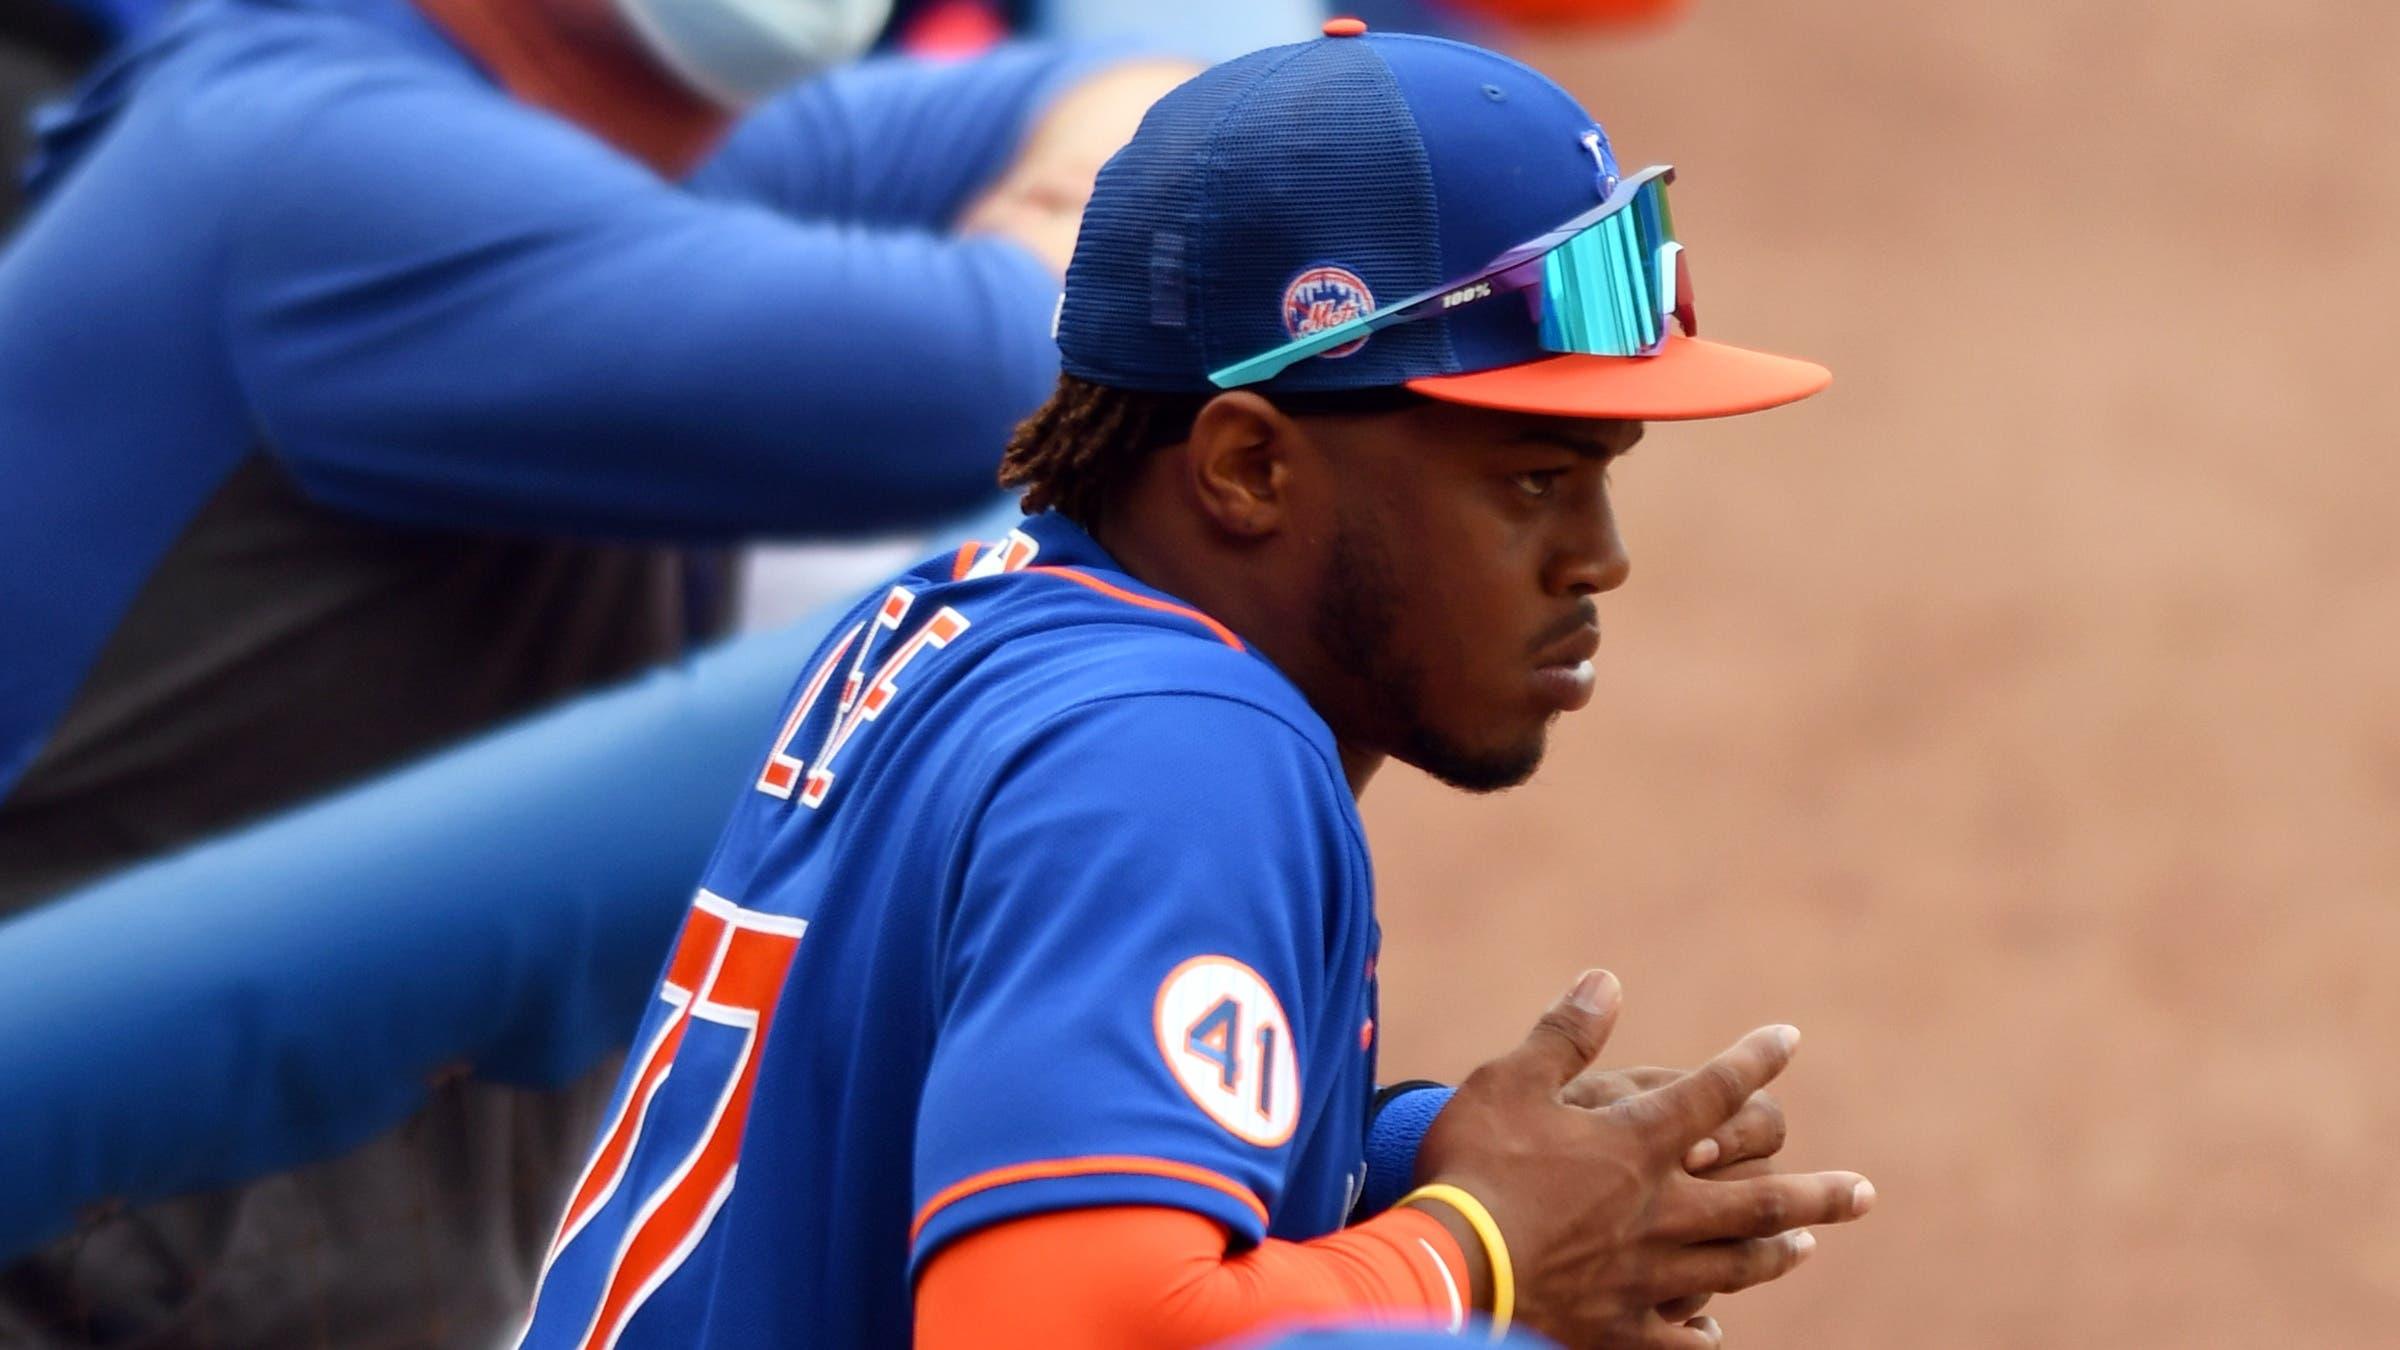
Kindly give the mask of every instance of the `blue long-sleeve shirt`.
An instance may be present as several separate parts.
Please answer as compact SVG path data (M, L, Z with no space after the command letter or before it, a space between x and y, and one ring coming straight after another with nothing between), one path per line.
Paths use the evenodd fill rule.
M403 0L194 0L107 61L50 127L30 181L40 201L0 260L0 864L16 864L9 837L101 829L93 860L138 857L666 654L683 635L661 549L627 545L867 531L950 516L987 494L1006 429L1050 388L1055 280L1031 254L1006 240L945 238L941 230L1003 166L1043 100L1109 54L1026 48L946 67L869 63L789 93L753 114L685 190L506 92ZM180 799L138 802L159 779L180 782ZM193 796L208 798L206 818L173 819ZM275 768L208 778L254 756ZM391 708L406 727L357 730Z

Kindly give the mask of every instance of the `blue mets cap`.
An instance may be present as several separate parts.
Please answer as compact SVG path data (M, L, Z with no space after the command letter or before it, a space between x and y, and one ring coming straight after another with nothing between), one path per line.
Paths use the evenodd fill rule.
M1067 276L1057 329L1066 372L1109 387L1160 392L1207 392L1211 375L1325 327L1440 288L1593 211L1619 189L1620 173L1604 130L1568 93L1528 66L1478 47L1428 36L1370 33L1357 20L1332 20L1322 39L1258 51L1204 71L1162 98L1098 176ZM1255 386L1270 393L1403 386L1450 401L1570 416L1658 419L1724 416L1805 398L1831 380L1821 366L1672 333L1643 356L1564 354L1547 345L1537 304L1474 303L1420 322L1397 323L1288 365Z

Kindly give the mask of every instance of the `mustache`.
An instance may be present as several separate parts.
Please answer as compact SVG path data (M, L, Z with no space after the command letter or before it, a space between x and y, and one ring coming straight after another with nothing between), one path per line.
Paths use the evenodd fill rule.
M1599 628L1599 619L1596 602L1591 596L1577 598L1575 613L1544 631L1530 644L1529 653L1538 655L1588 628Z

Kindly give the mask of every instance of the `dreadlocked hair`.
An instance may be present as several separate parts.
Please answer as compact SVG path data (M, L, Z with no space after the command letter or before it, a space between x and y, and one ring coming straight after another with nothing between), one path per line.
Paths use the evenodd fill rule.
M1104 508L1136 475L1153 451L1185 438L1211 394L1157 393L1121 389L1062 374L1050 399L1015 429L998 469L1000 486L1024 489L1023 510L1029 515L1052 509L1086 527L1096 524Z
M1093 527L1158 449L1186 440L1199 413L1219 392L1154 392L1120 389L1062 373L1050 399L1015 429L999 467L1000 486L1024 489L1023 510L1029 515L1053 509L1086 528ZM1292 415L1389 412L1424 402L1424 397L1397 386L1317 393L1280 393L1269 396L1279 409Z

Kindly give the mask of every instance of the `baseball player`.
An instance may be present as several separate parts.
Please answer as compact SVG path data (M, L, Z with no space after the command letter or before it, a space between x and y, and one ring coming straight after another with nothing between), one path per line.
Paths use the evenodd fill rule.
M1697 1302L1789 1271L1814 1245L1804 1226L1857 1218L1874 1194L1856 1173L1695 1176L1792 1052L1791 1028L1760 1028L1702 1069L1596 1108L1563 1093L1605 1042L1619 997L1607 971L1586 971L1520 1046L1413 1113L1386 1105L1371 1135L1379 932L1355 797L1391 757L1474 791L1522 782L1542 759L1547 723L1592 697L1596 597L1627 577L1606 474L1651 420L1740 414L1806 397L1830 378L1816 365L1699 341L1662 169L1622 175L1592 117L1540 74L1489 51L1335 20L1325 38L1220 64L1163 98L1101 175L1076 247L1057 329L1066 376L1003 460L1031 518L1001 540L930 560L859 603L810 661L705 874L547 1260L527 1346L1202 1345L1299 1318L1525 1325L1577 1344L1696 1347L1720 1336ZM1417 1190L1378 1211L1368 1154Z

